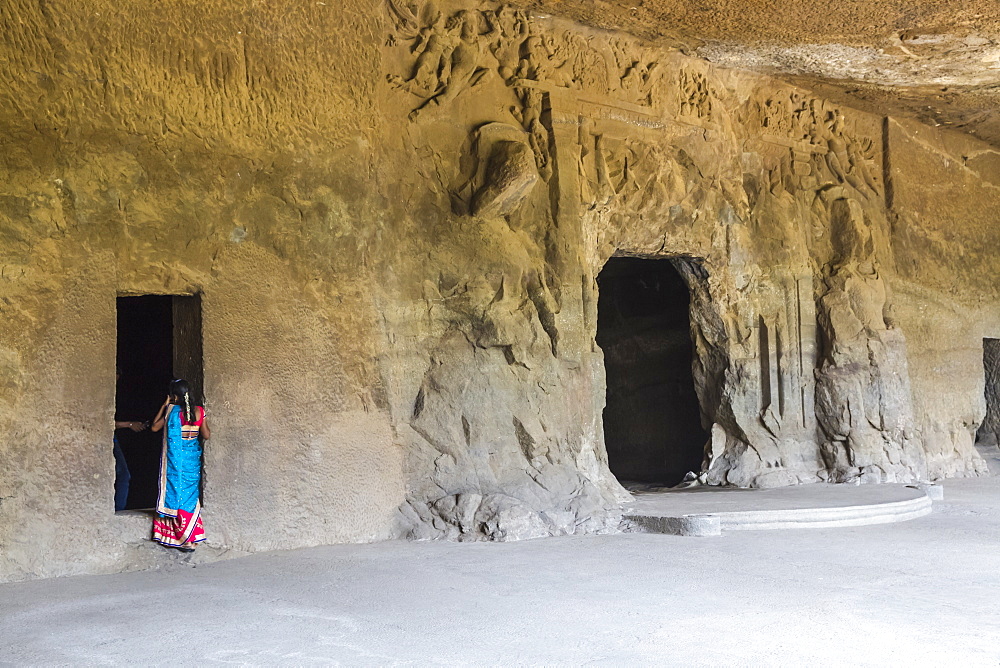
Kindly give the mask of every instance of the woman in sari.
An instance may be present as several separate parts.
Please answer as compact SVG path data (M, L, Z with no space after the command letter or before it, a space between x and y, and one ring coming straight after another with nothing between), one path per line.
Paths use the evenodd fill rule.
M150 427L153 432L165 428L164 434L157 507L158 516L153 522L153 539L162 545L192 552L195 544L205 539L201 517L200 486L202 459L202 446L199 438L206 440L210 437L210 431L205 419L204 407L192 404L189 385L186 380L176 379L170 384L168 396Z

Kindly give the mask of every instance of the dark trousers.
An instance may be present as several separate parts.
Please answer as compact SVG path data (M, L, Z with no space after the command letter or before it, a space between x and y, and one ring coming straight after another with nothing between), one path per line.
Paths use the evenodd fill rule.
M130 473L121 446L115 437L113 450L115 461L115 471L116 475L114 489L115 487L115 511L124 510L127 502L130 482Z

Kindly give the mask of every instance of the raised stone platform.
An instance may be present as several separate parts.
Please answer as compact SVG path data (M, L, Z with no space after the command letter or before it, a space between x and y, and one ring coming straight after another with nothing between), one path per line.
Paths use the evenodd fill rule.
M848 485L812 484L772 489L745 489L706 487L678 489L643 487L631 488L635 500L625 506L625 517L641 529L653 533L703 536L720 535L722 531L842 527L899 522L917 518L930 513L933 499L943 499L942 487L935 485Z

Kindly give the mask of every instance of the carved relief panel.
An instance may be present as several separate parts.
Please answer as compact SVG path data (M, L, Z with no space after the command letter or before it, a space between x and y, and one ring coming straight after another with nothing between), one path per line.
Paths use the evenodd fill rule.
M883 197L881 131L870 118L793 89L778 89L751 101L744 118L745 125L764 146L758 147L766 157L767 187L775 195L785 192L792 194L799 190L823 191L838 187L863 200L874 200Z

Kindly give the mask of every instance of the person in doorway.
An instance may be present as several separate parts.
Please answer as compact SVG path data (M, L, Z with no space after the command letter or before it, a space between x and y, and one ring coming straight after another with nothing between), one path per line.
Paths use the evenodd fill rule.
M125 509L128 497L131 477L127 462L116 434L113 438L113 451L115 462L115 477L114 492L115 512ZM115 430L124 429L129 429L135 432L142 432L146 427L145 423L130 421L115 421L114 426Z
M117 436L113 434L113 453L115 461L115 479L114 490L115 512L125 509L128 497L131 477L127 462ZM147 426L146 422L126 421L116 421L114 423L114 430L129 429L135 432L142 432ZM116 382L120 380L121 374L120 370L116 369Z
M204 408L193 403L189 382L177 378L170 384L167 398L150 427L155 432L165 428L164 433L156 517L153 524L153 539L162 545L192 552L195 544L205 539L201 516L200 485L202 458L202 441L210 438L210 430L206 421Z

